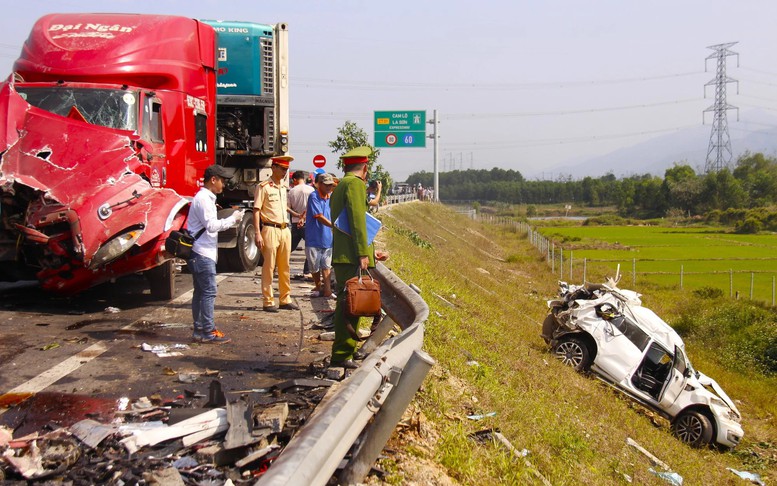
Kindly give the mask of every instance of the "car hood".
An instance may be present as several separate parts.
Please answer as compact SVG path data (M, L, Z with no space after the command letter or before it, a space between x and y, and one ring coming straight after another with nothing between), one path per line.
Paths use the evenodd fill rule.
M704 374L698 371L697 372L697 380L699 384L708 389L711 388L719 398L723 400L737 415L741 417L741 415L738 410L734 403L715 380Z
M143 176L144 166L133 149L133 133L93 125L80 120L56 115L30 105L14 89L13 77L4 83L0 84L0 116L6 123L0 126L0 185L7 186L19 183L41 192L47 200L77 214L81 234L76 236L81 248L77 248L86 266L102 244L128 228L141 226L146 229L136 244L142 245L158 237L167 230L169 216L186 202L173 190L153 188ZM110 216L100 217L101 206L112 207ZM29 221L26 226L35 227L36 221Z

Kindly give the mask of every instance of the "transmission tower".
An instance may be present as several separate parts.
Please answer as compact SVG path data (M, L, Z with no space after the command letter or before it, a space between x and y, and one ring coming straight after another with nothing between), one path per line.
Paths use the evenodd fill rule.
M707 47L715 52L705 59L705 72L707 67L707 59L717 59L716 75L714 79L705 84L705 98L706 96L706 86L715 85L715 102L703 112L713 112L713 121L706 159L705 172L718 171L730 165L732 157L731 143L728 131L727 110L736 109L738 114L738 108L727 104L726 97L726 88L728 83L736 82L738 91L738 81L726 76L726 57L733 55L737 55L737 67L739 62L738 53L729 50L738 42L731 42Z

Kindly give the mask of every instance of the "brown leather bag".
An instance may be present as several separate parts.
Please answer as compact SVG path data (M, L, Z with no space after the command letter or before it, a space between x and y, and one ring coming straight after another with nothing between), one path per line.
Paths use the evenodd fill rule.
M345 282L346 302L346 311L349 316L373 316L380 315L381 311L381 292L379 282L372 278L367 270L365 274L360 270L358 275L350 279Z

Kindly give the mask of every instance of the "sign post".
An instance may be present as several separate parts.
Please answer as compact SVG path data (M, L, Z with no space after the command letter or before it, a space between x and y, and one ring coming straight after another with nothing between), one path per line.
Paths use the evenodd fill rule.
M375 111L374 128L374 146L382 148L398 148L403 147L424 148L426 139L426 111Z

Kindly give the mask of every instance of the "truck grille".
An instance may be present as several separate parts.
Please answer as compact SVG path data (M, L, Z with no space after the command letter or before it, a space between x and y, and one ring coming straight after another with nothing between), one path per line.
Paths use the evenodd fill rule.
M262 37L260 41L260 45L262 56L262 75L263 95L273 95L274 91L274 59L273 38Z

